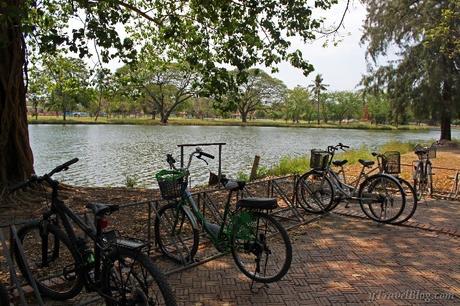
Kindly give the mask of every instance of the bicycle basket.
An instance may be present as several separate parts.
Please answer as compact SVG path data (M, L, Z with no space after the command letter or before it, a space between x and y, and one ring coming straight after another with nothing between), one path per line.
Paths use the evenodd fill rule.
M167 170L165 169L158 172L155 176L157 180L160 189L161 195L164 200L171 200L180 197L182 193L185 189L187 185L185 178L185 171L177 170Z
M310 163L310 167L313 169L318 170L324 170L327 168L330 156L328 152L323 150L313 149L311 151Z
M400 161L400 152L396 151L390 151L384 153L383 166L385 173L392 174L398 174L401 172Z

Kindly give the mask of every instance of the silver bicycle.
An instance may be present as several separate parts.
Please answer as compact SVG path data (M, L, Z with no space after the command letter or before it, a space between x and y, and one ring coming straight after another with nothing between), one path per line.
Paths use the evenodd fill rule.
M402 186L396 178L390 175L383 173L377 173L370 176L371 169L375 162L361 159L359 161L362 167L357 179L350 183L346 183L346 178L342 166L347 163L347 160L333 160L336 151L340 149L345 151L349 146L340 143L335 146L328 146L326 151L312 149L311 156L310 165L312 169L300 177L296 184L296 195L297 201L307 212L314 213L324 213L333 210L341 201L347 201L347 207L350 202L359 203L362 210L366 216L375 221L379 222L388 223L397 219L403 211L406 203L406 196ZM332 165L340 167L342 170L335 172L331 167Z

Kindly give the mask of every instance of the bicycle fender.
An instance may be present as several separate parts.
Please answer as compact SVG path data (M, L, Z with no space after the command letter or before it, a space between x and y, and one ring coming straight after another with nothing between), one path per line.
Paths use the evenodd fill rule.
M185 213L190 220L192 224L194 230L199 228L197 220L195 216L192 212L190 208L186 206L182 206L182 208Z

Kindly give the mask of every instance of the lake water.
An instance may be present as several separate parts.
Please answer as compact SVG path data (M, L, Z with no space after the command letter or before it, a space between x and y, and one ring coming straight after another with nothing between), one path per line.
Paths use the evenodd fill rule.
M55 177L72 184L90 186L125 186L126 176L135 177L139 186L151 187L155 186L154 174L159 170L167 167L165 156L168 152L178 157L180 152L176 144L189 143L218 142L228 143L223 147L222 162L223 172L234 176L240 169L249 172L255 154L261 155L261 165L268 166L278 162L281 157L287 155L294 156L308 154L312 148L323 148L340 142L355 147L366 145L373 148L392 140L408 141L437 139L440 131L388 131L298 128L194 126L151 126L129 125L30 125L29 129L32 147L34 154L36 171L39 175L72 158L77 157L81 160L64 173ZM209 169L200 161L194 160L192 170L195 184L206 181ZM204 150L217 156L217 148L211 147L207 148L203 147ZM217 160L210 162L209 168L217 173ZM460 130L453 130L453 138L460 138Z

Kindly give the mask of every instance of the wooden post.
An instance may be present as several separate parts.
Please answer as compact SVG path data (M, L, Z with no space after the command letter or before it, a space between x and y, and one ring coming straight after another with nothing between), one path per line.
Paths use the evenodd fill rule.
M257 172L259 164L260 158L260 156L259 155L255 155L255 156L249 180L252 181L256 179L257 177Z

